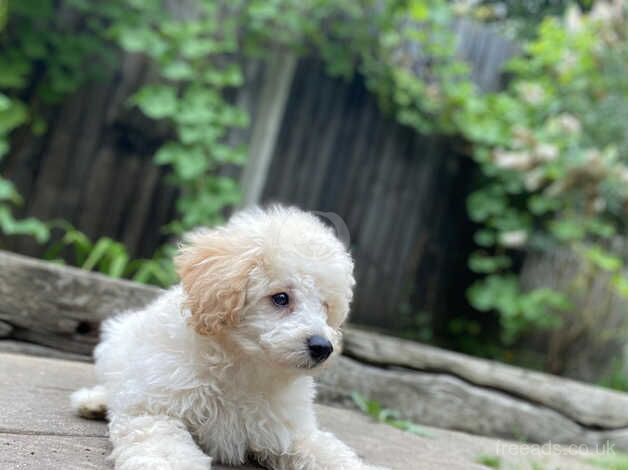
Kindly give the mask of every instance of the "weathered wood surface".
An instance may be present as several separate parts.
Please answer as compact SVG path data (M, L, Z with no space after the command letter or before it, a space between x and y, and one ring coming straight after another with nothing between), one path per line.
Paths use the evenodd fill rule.
M507 365L499 362L483 360L417 343L370 333L350 328L346 333L344 339L345 352L349 355L371 364L386 366L397 366L437 374L448 374L470 383L487 389L498 390L515 398L521 397L528 401L554 410L578 423L594 427L613 428L628 427L628 394L616 392L567 379L559 379L550 375Z
M121 280L116 280L94 273L87 275L82 270L39 261L31 258L0 252L0 321L11 326L8 337L53 347L62 351L85 354L90 354L98 339L98 331L100 321L116 312L143 306L158 295L159 289L149 287Z
M402 412L405 417L426 424L494 436L526 439L534 442L599 443L608 440L628 450L628 399L627 395L548 375L537 373L405 341L368 333L348 327L345 334L344 359L321 376L321 401L351 406L350 393L356 390ZM0 349L52 356L51 348L63 355L89 354L97 339L99 321L115 312L144 305L159 294L160 290L79 270L0 251L0 319L8 336L0 344ZM21 345L15 340L27 340L37 345Z
M91 364L0 353L0 376L12 379L0 382L0 467L9 469L68 470L101 469L112 468L106 457L111 450L105 422L84 420L74 416L69 407L68 395L75 389L94 384ZM318 406L317 411L322 427L333 432L350 445L366 460L374 464L385 465L394 470L470 470L487 468L475 463L481 455L503 455L504 462L522 470L532 464L531 459L521 457L520 446L506 442L470 436L461 433L425 428L429 436L421 437L399 431L387 425L373 423L368 418L349 411ZM573 455L553 455L536 462L572 470L587 470L586 458ZM219 470L231 468L218 465L212 468ZM250 466L241 469L254 469Z
M541 443L546 442L565 444L583 444L589 446L602 446L608 442L620 449L628 449L628 428L604 429L584 426L548 407L535 403L527 397L514 397L497 388L487 388L471 384L447 372L419 372L405 369L373 367L346 357L341 357L336 365L327 369L319 378L318 400L322 403L352 407L351 393L356 391L381 403L386 407L399 411L404 418L418 423L477 434Z

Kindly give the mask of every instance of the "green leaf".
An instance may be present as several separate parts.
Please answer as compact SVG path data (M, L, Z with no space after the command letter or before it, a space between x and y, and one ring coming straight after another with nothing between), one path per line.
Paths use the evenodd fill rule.
M174 116L177 111L178 102L176 89L174 87L165 85L149 85L144 87L132 97L132 103L136 104L148 117L155 119L160 119Z
M8 110L11 107L12 103L11 99L7 96L1 93L0 94L0 112Z
M23 88L26 84L27 78L30 71L30 66L29 62L21 58L17 59L0 56L0 88L11 88L16 89Z
M512 263L510 258L506 256L490 256L477 252L472 254L469 260L469 268L476 273L492 273L510 267Z
M108 250L110 250L114 243L114 241L108 238L103 237L96 242L93 248L89 254L87 258L80 268L89 271L93 270L96 265L102 258L106 256Z
M11 212L7 206L0 205L0 231L6 235L26 235L34 237L37 242L44 243L48 240L50 235L48 227L40 221L34 218L27 218L18 220L14 218Z
M180 48L180 51L183 56L188 59L196 59L220 52L220 48L218 44L215 40L208 38L191 38L183 43Z
M0 178L0 202L4 201L8 201L15 204L22 204L22 199L15 187L11 182L5 179Z
M368 407L367 400L364 396L359 393L355 391L353 391L351 395L353 401L360 410L365 413L368 413Z
M129 262L129 256L125 252L121 252L112 258L107 274L110 276L115 278L119 278L123 276Z
M26 107L22 102L12 101L9 107L3 110L0 110L0 135L9 133L10 131L26 122L28 118L28 111Z
M160 165L171 164L182 158L185 158L186 148L178 143L170 142L165 144L159 149L155 155L154 159L156 163Z
M503 214L507 208L507 203L502 189L495 186L493 186L486 189L477 191L471 194L467 201L467 206L469 214L474 222L483 222L492 217Z
M427 20L429 16L429 7L427 2L419 0L414 0L411 4L410 9L410 13L413 19L420 22Z
M488 230L478 230L474 235L474 240L477 245L484 247L489 247L494 245L496 241L496 236L495 232Z
M599 268L605 271L616 272L622 268L623 263L621 258L599 247L593 247L584 251L586 258Z
M550 231L558 240L568 242L582 239L586 233L586 228L583 222L572 219L560 219L549 224Z
M189 63L182 61L175 61L170 63L162 68L162 75L166 78L170 80L178 81L183 80L188 80L194 77L195 73L193 68Z

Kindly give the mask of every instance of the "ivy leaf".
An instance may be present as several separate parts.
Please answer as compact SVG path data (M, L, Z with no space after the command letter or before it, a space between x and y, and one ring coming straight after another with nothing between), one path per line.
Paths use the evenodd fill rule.
M197 147L192 147L184 153L178 155L176 159L172 162L177 176L184 181L188 181L193 180L203 175L209 169L209 161L202 149Z
M500 270L505 269L510 267L512 263L509 257L505 256L490 256L477 252L472 254L469 260L469 268L476 273L493 273Z
M467 201L467 206L470 217L475 222L483 222L492 217L503 213L507 208L507 203L502 191L494 186L486 189L477 191L471 194Z
M4 57L0 57L0 88L21 88L25 86L27 77L30 70L30 64L25 60L21 58L19 59L11 59Z
M137 105L148 117L155 119L160 119L176 115L178 102L176 89L174 87L165 85L149 85L144 87L132 97L132 103Z
M605 271L612 272L617 272L622 268L623 264L621 258L618 256L614 255L599 247L592 247L584 252L586 258L599 268Z
M186 80L190 79L194 77L194 70L191 65L186 62L182 61L175 61L170 63L162 68L162 75L167 79L175 81Z
M12 183L5 179L0 178L0 201L7 201L11 202L15 204L21 204L22 200L19 194Z
M220 51L220 47L215 40L207 38L203 39L199 38L194 38L186 41L181 45L180 51L183 56L188 59L196 59L204 57Z
M12 103L11 99L7 96L1 93L0 94L0 112L8 110L11 107Z
M129 27L113 28L113 34L118 40L121 46L126 50L132 52L144 52L154 58L160 58L168 49L168 44L156 33L146 27L138 26Z
M474 240L477 245L484 247L489 247L494 245L496 241L496 235L493 231L487 230L478 230L474 235Z
M549 227L550 231L558 240L565 241L573 241L580 240L586 235L586 229L584 225L573 219L562 219L550 223Z
M171 164L175 162L178 158L183 158L186 150L184 146L174 142L169 142L160 148L155 155L154 159L157 164L162 165Z
M23 124L28 118L28 112L26 107L23 103L13 100L4 110L0 110L0 135L8 133L15 128Z

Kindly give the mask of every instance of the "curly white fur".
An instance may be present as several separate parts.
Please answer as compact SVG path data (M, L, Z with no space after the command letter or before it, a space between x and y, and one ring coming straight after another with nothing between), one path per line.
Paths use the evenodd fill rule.
M318 429L312 403L315 392L312 375L323 366L313 361L307 347L307 338L318 334L333 343L335 355L339 351L340 327L347 316L354 283L353 261L334 234L315 217L296 209L276 206L267 210L253 209L238 213L225 226L215 229L202 229L188 235L174 262L182 281L143 310L119 314L103 323L101 342L95 350L96 370L101 386L76 391L71 402L79 415L94 418L107 409L115 466L119 470L156 469L210 470L212 459L227 464L240 464L250 459L275 470L361 470L368 469L349 448L331 434ZM279 307L271 301L272 294L286 292L291 300L287 307Z

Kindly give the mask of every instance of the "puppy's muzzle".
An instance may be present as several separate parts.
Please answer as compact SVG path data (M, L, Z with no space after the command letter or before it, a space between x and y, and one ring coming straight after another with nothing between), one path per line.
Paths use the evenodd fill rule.
M320 363L324 361L331 355L333 351L333 347L331 342L325 338L319 335L315 335L308 338L307 343L309 354L313 361L314 360L316 364Z

